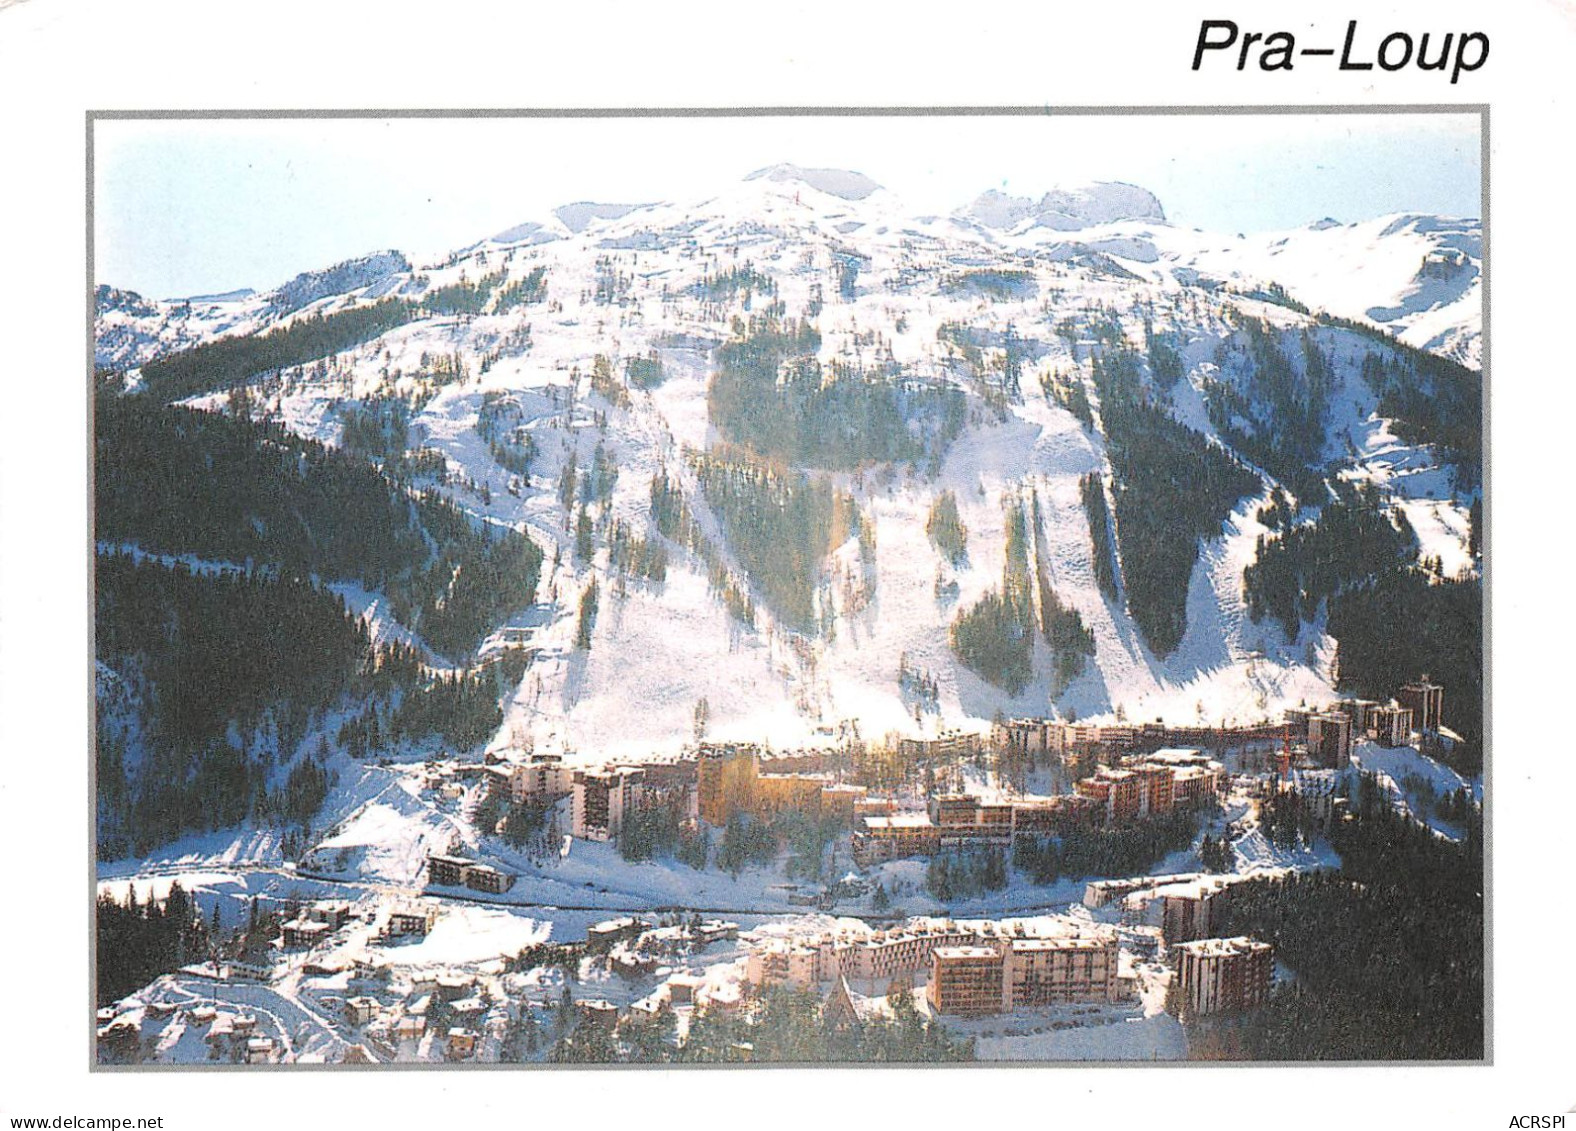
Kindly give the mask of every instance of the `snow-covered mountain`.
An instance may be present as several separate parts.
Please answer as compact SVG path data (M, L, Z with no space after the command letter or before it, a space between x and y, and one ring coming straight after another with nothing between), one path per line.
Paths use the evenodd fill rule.
M1020 231L1035 228L1045 228L1057 231L1073 231L1126 220L1164 224L1166 220L1162 206L1153 194L1137 186L1120 183L1098 183L1075 189L1061 189L1045 193L1038 201L989 189L959 213L991 229Z
M170 303L99 288L97 360L102 367L139 368L157 396L160 359L199 344L397 300L410 304L396 325L346 347L247 376L249 409L332 445L344 444L353 407L398 397L409 407L409 445L443 468L441 489L481 520L527 532L551 564L486 646L525 641L535 652L495 741L607 757L673 747L692 737L703 701L712 735L805 744L853 720L864 734L984 725L996 714L1245 719L1332 695L1333 643L1317 614L1289 637L1277 621L1249 617L1242 579L1269 530L1261 511L1277 487L1289 487L1305 514L1322 502L1267 465L1284 405L1263 376L1264 356L1283 357L1287 382L1318 385L1316 472L1371 483L1403 504L1426 553L1470 570L1466 515L1475 488L1452 454L1385 417L1367 358L1408 364L1384 335L1475 368L1480 358L1481 232L1477 222L1411 215L1248 238L1177 229L1146 189L1105 183L1020 199L989 191L950 216L919 216L862 173L780 165L757 172L701 201L567 205L429 265L386 252L301 276L273 292ZM1254 481L1201 540L1184 590L1185 628L1160 647L1132 612L1129 579L1104 589L1086 477L1122 512L1099 363L1138 358L1138 399L1235 453ZM813 548L807 613L774 590L772 557L726 501L737 449L754 449L771 484L803 481L836 495L834 534ZM960 659L952 631L960 615L987 602L1015 567L1034 579L1035 617L1065 605L1092 637L1093 657L1070 677L1049 634L1033 637L1029 680L994 682ZM778 379L733 400L718 372L775 357ZM667 565L660 581L628 567L631 538L664 547ZM967 545L945 553L934 516L946 496ZM682 498L684 522L658 517L656 483ZM586 648L582 607L594 583L601 599ZM231 398L216 385L189 403L223 410ZM1319 319L1320 309L1383 333Z

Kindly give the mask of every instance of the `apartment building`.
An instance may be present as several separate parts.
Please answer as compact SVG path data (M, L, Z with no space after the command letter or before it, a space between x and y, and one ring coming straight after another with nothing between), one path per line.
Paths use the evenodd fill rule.
M756 782L759 776L760 748L752 744L709 744L701 744L697 757L697 791L700 818L715 826L724 826L736 811L750 811L754 804Z
M428 885L451 886L465 886L467 874L475 862L467 858L442 854L428 854Z
M1107 823L1116 822L1169 812L1173 806L1172 771L1164 766L1139 765L1129 768L1101 767L1096 774L1075 784L1077 794L1102 805Z
M1227 887L1227 881L1220 878L1205 878L1175 890L1160 893L1162 936L1169 945L1210 937L1213 933L1212 924L1216 914L1215 898Z
M1118 1000L1119 950L1115 936L1097 937L1014 939L1007 946L1005 966L1005 988L1008 1009L1071 1002L1113 1002Z
M932 955L932 969L926 992L932 1009L939 1014L981 1016L1003 1012L1005 996L1005 967L1003 954L997 948L982 946L953 946L937 948Z
M599 771L583 770L574 772L571 833L578 838L604 841L616 839L622 828L624 815L638 804L643 794L644 770L632 767L613 767Z
M1431 735L1437 734L1442 722L1443 687L1430 681L1429 676L1425 675L1419 679L1404 685L1396 695L1400 706L1412 709L1415 729Z
M941 847L941 831L925 813L894 813L886 816L868 816L863 819L863 828L853 836L852 853L855 861L863 868L877 863L912 856L931 856Z
M515 876L486 864L479 863L468 858L444 854L428 854L428 885L464 887L492 894L502 894L513 886Z
M935 1012L974 1016L1074 1002L1109 1003L1119 1000L1119 948L1114 934L1095 937L1035 938L1002 939L988 945L937 947L933 952L927 995Z
M573 788L573 772L563 764L561 755L543 753L530 755L525 762L514 765L508 769L510 799L516 806L552 800L570 793Z
M1350 715L1342 711L1317 712L1309 716L1307 724L1307 744L1310 757L1319 765L1330 768L1342 768L1349 764L1352 750L1353 723Z
M1393 748L1408 745L1410 741L1413 728L1414 713L1412 708L1399 706L1394 703L1376 708L1370 714L1371 733L1380 745Z
M984 741L980 734L955 729L946 731L931 739L908 737L889 738L889 744L903 760L919 763L937 761L943 762L978 756L983 751Z
M427 909L396 909L390 912L385 930L386 935L397 937L413 935L424 936L429 932L435 919L435 913Z
M1203 939L1180 943L1175 947L1179 1005L1184 1017L1236 1012L1262 1004L1268 997L1273 975L1273 947L1269 944L1245 937Z

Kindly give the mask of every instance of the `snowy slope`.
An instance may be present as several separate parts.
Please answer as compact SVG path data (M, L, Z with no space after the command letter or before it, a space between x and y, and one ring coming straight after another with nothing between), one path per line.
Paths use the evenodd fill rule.
M893 193L855 172L774 165L697 202L567 206L432 264L411 266L389 253L302 277L276 292L201 305L177 320L170 306L108 295L100 315L100 359L126 365L228 330L269 325L298 297L294 318L402 293L418 274L428 290L501 272L510 284L545 269L544 301L471 315L423 317L316 365L256 380L253 407L329 444L340 442L343 402L391 393L413 399L412 442L440 453L451 475L444 490L480 519L527 532L547 556L541 583L500 631L537 649L494 745L529 744L597 759L671 749L692 738L695 703L707 700L711 738L766 739L779 748L814 742L849 720L866 736L960 725L980 729L997 713L1243 721L1331 695L1332 643L1312 625L1290 640L1271 622L1253 624L1241 600L1242 569L1253 560L1268 480L1202 544L1187 596L1188 632L1171 656L1152 655L1123 603L1097 590L1079 478L1109 471L1103 440L1041 390L1042 375L1088 382L1091 346L1058 332L1102 313L1139 349L1149 325L1179 342L1187 373L1172 395L1174 415L1213 437L1200 393L1234 321L1246 314L1292 336L1313 325L1307 316L1251 296L1273 281L1307 304L1382 326L1423 347L1476 361L1479 236L1477 224L1410 215L1247 240L1175 229L1146 190L1110 183L1016 199L989 192L952 217L915 217ZM720 442L705 400L713 349L771 297L701 299L703 281L744 267L770 280L788 317L819 306L820 360L957 386L969 394L969 421L935 471L894 464L820 475L851 494L875 535L867 561L852 540L825 562L819 598L828 630L813 636L787 629L759 599L754 627L732 618L719 598L706 563L672 543L665 581L616 577L600 527L590 559L579 560L558 485L571 458L583 473L599 445L619 471L606 516L653 540L649 485L659 468L676 477L728 575L747 583L747 574L696 484L688 456ZM1000 582L1005 561L1004 499L1040 504L1034 554L1060 599L1077 611L1096 639L1095 661L1065 689L1052 688L1047 646L1035 643L1035 680L1014 697L958 663L948 640L951 617ZM1406 514L1449 571L1465 562L1465 500L1451 499L1436 456L1394 438L1357 370L1372 341L1347 329L1316 330L1338 373L1329 453L1408 501ZM501 468L474 427L487 397L508 400L537 451L526 480ZM996 413L944 336L963 326L987 375L1002 364L1009 327L1022 352L1021 394ZM952 490L969 535L965 562L945 563L925 531L930 505ZM590 386L599 354L621 379L625 361L656 353L666 380L611 401ZM939 710L918 718L897 685L899 656L936 677ZM594 580L602 595L590 650L575 647L578 601ZM467 376L428 395L420 392L431 357L460 357ZM386 638L404 638L372 593L352 595ZM1015 272L1002 294L958 284L972 273ZM383 834L353 826L340 846L354 852ZM327 278L346 283L343 293L322 294ZM221 409L222 393L192 402Z

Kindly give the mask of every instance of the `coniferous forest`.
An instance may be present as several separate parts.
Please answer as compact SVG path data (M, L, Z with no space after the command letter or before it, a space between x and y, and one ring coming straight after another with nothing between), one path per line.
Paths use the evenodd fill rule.
M1341 487L1342 497L1325 506L1314 521L1288 527L1283 533L1259 540L1256 558L1244 571L1244 588L1253 618L1275 617L1289 636L1295 636L1300 621L1316 619L1322 603L1380 575L1404 568L1416 558L1416 541L1408 526L1391 516L1373 487Z
M1444 705L1444 723L1467 741L1458 749L1458 769L1477 773L1482 734L1482 584L1475 576L1443 577L1418 559L1417 541L1405 522L1387 511L1372 488L1344 485L1315 518L1260 540L1257 559L1244 570L1244 589L1253 617L1273 616L1290 635L1301 620L1315 620L1324 612L1328 631L1337 641L1336 676L1338 686L1357 695L1384 700L1393 695L1398 682L1426 673L1450 689Z
M326 315L314 314L262 334L227 337L158 358L141 367L143 380L151 395L165 402L234 386L264 372L292 367L327 357L373 339L421 314L421 308L409 302L392 298Z
M1174 651L1185 633L1187 591L1201 539L1218 537L1223 520L1240 500L1258 489L1259 479L1222 448L1181 423L1149 398L1136 353L1120 348L1095 358L1094 373L1115 481L1115 520L1129 610L1152 651L1163 657Z
M856 369L835 366L829 377L815 357L821 338L812 323L753 315L743 333L716 350L716 370L707 392L710 418L729 441L748 446L766 457L819 468L849 469L868 463L907 461L937 464L962 427L965 413L964 395L955 388L892 380L888 374L866 374Z
M423 532L408 501L367 461L294 435L277 423L159 404L143 396L100 395L95 404L95 534L100 543L135 544L146 550L232 563L253 563L378 585L424 561L427 551Z
M321 801L325 783L310 773L299 774L280 791L268 786L274 766L288 763L310 724L349 692L372 651L365 629L339 598L304 579L256 573L196 572L115 554L99 554L96 567L95 656L103 671L113 672L140 705L133 718L100 711L98 751L100 856L108 858L154 845L186 831L221 828L254 816L298 815L308 795ZM128 728L141 734L138 762L129 765L124 737Z
M159 404L147 394L117 394L104 384L95 396L96 650L102 691L97 743L99 853L114 858L195 830L216 829L250 819L299 825L313 817L331 785L325 746L303 755L298 744L331 713L376 692L383 703L377 722L345 730L361 751L435 735L462 749L484 740L502 721L496 680L425 678L415 657L373 647L361 622L325 584L340 579L386 594L395 616L437 652L464 659L508 613L533 601L542 553L529 539L509 531L483 528L433 490L412 491L368 460L398 454L326 447L247 414L243 398L228 415Z
M206 959L213 940L190 895L176 882L163 900L138 900L135 884L130 886L129 900L122 902L104 894L98 897L95 916L97 976L96 983L97 1004L103 1005L116 1000L169 970Z
M95 399L96 535L102 544L134 544L143 550L313 574L325 579L354 580L371 589L386 589L401 621L424 637L441 654L463 657L509 611L533 602L542 552L523 534L480 527L434 490L411 495L365 460L292 434L276 423L156 404L144 397L104 394Z
M740 449L696 458L697 476L707 501L718 516L739 559L771 608L789 625L802 631L814 631L816 624L815 593L819 585L825 556L852 536L862 536L862 519L854 499L824 480L759 461Z
M1190 1054L1196 1059L1331 1060L1477 1060L1484 1055L1483 817L1475 808L1468 812L1464 839L1449 841L1395 810L1375 779L1364 775L1351 802L1351 818L1334 826L1331 839L1342 860L1339 872L1320 871L1238 882L1222 897L1223 916L1215 928L1222 936L1246 934L1271 942L1296 979L1276 987L1267 1006L1237 1021L1194 1024L1189 1031Z

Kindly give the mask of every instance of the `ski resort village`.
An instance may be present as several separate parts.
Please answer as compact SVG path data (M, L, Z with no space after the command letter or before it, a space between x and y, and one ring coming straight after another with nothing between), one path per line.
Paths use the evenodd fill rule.
M571 204L426 263L389 250L303 274L274 289L166 301L99 283L95 331L96 1018L98 1063L110 1065L713 1063L1181 1060L1478 1060L1484 1056L1481 233L1477 220L1405 213L1243 237L1179 227L1145 188L1105 182L1020 198L992 190L944 215L921 215L862 173L774 165L693 201Z

